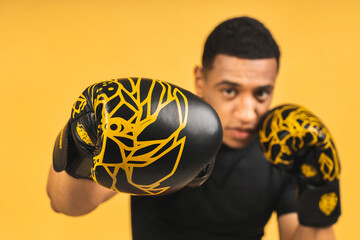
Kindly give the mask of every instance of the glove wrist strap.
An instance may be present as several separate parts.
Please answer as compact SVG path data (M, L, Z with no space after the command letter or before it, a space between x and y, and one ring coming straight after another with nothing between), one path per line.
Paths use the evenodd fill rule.
M299 220L302 225L316 227L324 227L332 225L337 222L341 212L340 208L339 185L338 179L331 183L331 184L319 187L313 186L309 187L309 186L305 189L300 189L300 193L298 198L297 205Z

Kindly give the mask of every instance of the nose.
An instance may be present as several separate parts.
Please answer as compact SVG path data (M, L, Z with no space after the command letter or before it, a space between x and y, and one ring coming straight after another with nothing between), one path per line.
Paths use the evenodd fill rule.
M246 96L246 95L239 99L239 100L235 110L235 117L243 124L255 125L257 120L256 105L255 101L250 97L252 96Z

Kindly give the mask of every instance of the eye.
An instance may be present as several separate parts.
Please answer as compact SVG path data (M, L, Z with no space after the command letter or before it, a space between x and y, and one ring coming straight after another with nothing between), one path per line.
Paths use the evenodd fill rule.
M234 88L225 88L221 89L221 91L224 96L228 98L231 98L235 96L237 92L236 91Z
M270 90L262 90L264 89L260 90L256 92L255 91L255 96L258 101L261 102L265 101L268 97L270 94Z

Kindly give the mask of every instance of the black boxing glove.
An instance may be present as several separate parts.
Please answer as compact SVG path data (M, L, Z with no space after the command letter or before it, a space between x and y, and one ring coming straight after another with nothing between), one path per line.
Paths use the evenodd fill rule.
M128 78L108 81L95 84L86 89L73 106L70 120L58 136L55 145L53 157L53 165L56 172L64 170L73 177L92 179L99 184L115 191L124 192L139 195L162 195L172 193L186 186L196 187L202 184L209 176L213 167L215 156L222 142L222 127L218 116L211 106L190 92L169 83L157 80L141 78Z
M296 174L298 180L297 209L299 220L302 225L317 227L322 227L329 226L336 223L341 213L340 205L339 182L340 166L337 152L333 141L329 131L318 118L303 107L292 105L284 105L275 108L268 113L260 124L258 133L260 145L265 154L266 158L274 165L285 171Z

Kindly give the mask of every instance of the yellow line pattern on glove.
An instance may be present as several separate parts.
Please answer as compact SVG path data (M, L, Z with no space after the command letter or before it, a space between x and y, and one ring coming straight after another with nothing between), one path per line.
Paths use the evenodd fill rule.
M118 96L121 99L119 104L109 112L103 106L101 115L103 115L99 129L102 133L102 145L101 152L94 157L94 166L92 170L93 179L97 181L95 170L97 166L103 166L112 180L112 185L110 189L118 191L116 187L117 175L121 169L125 172L128 183L150 195L154 195L159 194L167 190L170 186L159 187L161 183L172 176L175 172L178 166L184 146L186 137L179 138L179 134L186 126L188 115L188 105L187 98L179 89L171 87L168 83L156 80L153 80L146 98L142 100L140 98L140 89L141 81L140 77L136 82L132 78L128 78L131 85L132 91L128 91L121 83L115 80L104 83L103 88L110 84L117 84L117 88L116 93L110 96L101 93L102 89L98 89L99 94L93 101L93 108L96 110L100 103L104 105ZM156 139L149 141L138 141L138 137L148 126L156 121L159 114L162 109L172 102L175 102L179 113L179 127L167 139ZM142 168L148 166L153 163L176 147L180 148L177 158L173 167L169 173L151 184L143 184L134 182L133 177L133 173L136 168ZM118 145L122 160L117 163L103 163L108 138ZM124 105L135 113L128 120L114 116L118 109L124 106ZM154 106L152 95L156 83L162 88L155 110L151 111L151 106ZM137 150L156 145L158 146L151 151L139 156L133 155ZM123 138L129 139L133 142L133 146L129 147L118 139ZM163 147L171 141L173 142L166 150L156 155ZM137 105L134 106L125 100L125 94ZM145 117L142 117L144 109L147 108ZM185 106L184 110L180 106ZM100 114L95 111L95 115ZM178 96L182 96L180 100ZM108 89L112 91L115 89Z
M329 131L321 122L317 117L312 114L305 108L292 105L285 105L275 109L268 114L261 125L259 132L259 136L260 144L268 160L275 165L284 165L288 166L294 164L294 155L305 148L314 147L319 151L318 163L320 167L321 176L323 180L333 181L334 179L338 178L340 169L337 153ZM308 165L301 168L305 171L304 177L311 177L315 176L313 171L310 172ZM311 141L306 141L306 138L311 139ZM274 149L279 149L275 154Z

